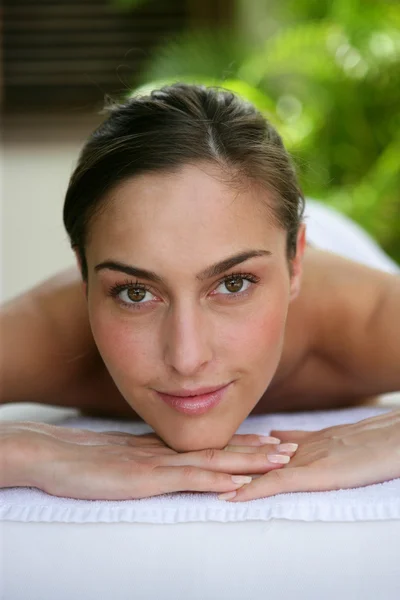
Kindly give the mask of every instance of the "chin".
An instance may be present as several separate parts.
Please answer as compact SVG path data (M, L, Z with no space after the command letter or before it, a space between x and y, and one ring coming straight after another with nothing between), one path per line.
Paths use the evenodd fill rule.
M185 421L171 423L169 427L165 426L158 428L152 425L158 435L164 442L169 447L177 452L188 452L199 451L212 448L222 450L229 442L232 437L236 432L242 420L236 421L229 426L222 420L213 418L211 421L207 419L203 421L186 417Z
M200 451L212 448L213 449L222 450L228 443L230 438L227 438L221 442L221 440L216 441L215 439L210 438L207 440L200 440L197 442L193 442L193 440L183 441L178 441L175 439L169 441L158 434L169 447L179 453Z

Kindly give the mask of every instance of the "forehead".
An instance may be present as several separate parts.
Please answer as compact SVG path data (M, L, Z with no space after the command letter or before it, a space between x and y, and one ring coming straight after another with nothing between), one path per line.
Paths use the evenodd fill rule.
M128 179L115 188L106 200L104 208L92 221L87 246L88 255L94 253L99 260L106 255L115 258L121 253L120 258L129 258L123 253L150 252L152 248L165 252L180 253L182 257L196 251L206 254L209 249L218 248L228 254L242 246L259 248L262 243L269 251L274 244L281 245L283 233L277 226L273 218L270 200L266 192L243 181L243 185L232 185L221 172L209 165L188 165L176 171L148 173ZM209 255L215 257L215 252Z

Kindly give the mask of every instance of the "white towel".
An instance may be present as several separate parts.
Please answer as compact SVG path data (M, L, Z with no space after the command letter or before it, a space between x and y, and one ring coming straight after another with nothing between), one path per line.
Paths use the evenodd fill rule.
M216 493L171 493L138 500L110 501L81 500L52 496L36 488L7 488L0 491L0 520L28 522L62 522L83 523L108 522L173 523L204 521L232 522L236 521L282 519L309 521L354 521L400 519L400 479L363 487L325 492L287 493L245 502L231 503L219 500ZM354 422L386 412L391 409L383 408L360 407L341 410L249 416L240 426L236 433L254 433L268 435L271 429L290 429L317 430L333 425ZM151 428L143 422L86 418L67 418L55 424L62 426L89 429L95 431L117 430L137 434L151 432Z
M307 226L307 240L316 247L325 250L336 253L352 260L389 273L400 273L400 267L384 252L373 238L359 225L344 215L330 207L307 197L305 212L305 222Z
M231 503L218 500L215 493L181 493L167 494L146 499L122 501L87 501L51 496L35 488L11 488L0 490L0 520L30 522L72 522L77 523L114 522L169 523L205 521L225 522L255 520L269 520L274 518L309 521L351 521L400 519L400 478L384 483L353 489L323 492L281 494L271 497L247 502ZM385 271L396 273L400 271L399 266L385 254L371 237L352 221L323 204L307 199L306 214L307 238L316 246ZM385 412L389 409L367 408L355 408L337 411L309 412L248 417L236 433L249 433L268 434L271 429L292 429L317 430L331 425L354 422ZM69 418L52 424L100 431L115 430L138 434L153 431L145 423L87 418Z

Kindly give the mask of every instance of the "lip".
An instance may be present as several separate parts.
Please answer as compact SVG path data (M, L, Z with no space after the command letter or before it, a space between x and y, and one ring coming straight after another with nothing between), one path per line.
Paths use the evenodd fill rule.
M175 410L182 413L192 415L198 415L203 414L218 405L222 400L228 387L233 383L231 382L218 388L198 388L196 395L182 395L190 392L180 390L178 395L167 394L162 392L156 391L158 397Z
M158 392L160 393L176 397L182 397L186 398L191 396L195 396L207 394L217 391L229 384L224 384L217 386L212 386L204 387L193 390L186 389L175 390L167 392Z

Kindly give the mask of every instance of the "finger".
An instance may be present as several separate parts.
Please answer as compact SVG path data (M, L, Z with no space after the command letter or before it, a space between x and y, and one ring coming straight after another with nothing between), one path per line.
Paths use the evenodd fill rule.
M95 463L87 464L88 469L82 469L82 465L76 463L73 467L79 467L69 470L68 477L60 477L58 482L53 482L50 490L46 484L44 491L54 495L82 499L123 500L145 498L151 496L180 491L224 492L238 489L243 483L243 476L241 482L232 482L232 475L224 473L216 473L191 466L179 467L160 467L132 461L125 463L125 469L111 469L101 470ZM245 477L248 482L251 477Z
M276 453L276 445L272 445L268 444L270 445L265 446L266 450L264 450L264 446L259 445L257 446L252 446L230 445L227 446L222 450L225 451L240 453Z
M310 431L298 430L289 430L285 431L279 430L272 430L270 434L279 438L280 438L281 442L298 442L304 439L314 432Z
M247 453L252 453L263 452L266 454L283 454L291 456L295 453L299 445L295 443L284 443L275 445L268 444L264 446L233 446L227 445L223 450L225 451Z
M280 468L284 464L288 464L290 457L286 455L268 454L261 452L254 453L250 452L242 453L211 449L184 453L178 453L172 456L159 456L155 459L157 465L170 466L192 466L213 471L236 474L255 473L265 473L271 470Z
M244 483L234 483L230 474L215 472L193 466L185 466L181 468L162 466L156 466L151 472L150 476L146 478L146 488L143 496L134 496L137 497L146 497L153 495L176 492L190 491L205 492L225 492L239 489Z
M234 445L245 446L258 446L270 443L271 444L280 444L280 439L274 437L268 436L263 436L256 434L235 434L229 442L230 446Z
M238 501L240 502L273 496L277 494L295 492L318 491L319 486L318 479L309 467L295 467L293 468L286 468L272 471L241 487L237 492L234 498L230 499L225 499L234 502Z

